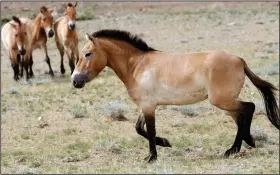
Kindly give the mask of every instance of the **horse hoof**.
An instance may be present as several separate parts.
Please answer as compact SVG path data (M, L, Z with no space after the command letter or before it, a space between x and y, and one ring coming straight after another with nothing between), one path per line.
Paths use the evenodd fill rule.
M61 74L64 74L65 73L65 69L61 69Z
M252 136L250 135L246 137L243 139L249 146L250 146L254 148L256 147L255 144L255 142Z
M236 147L233 147L231 148L225 152L224 157L227 158L231 155L239 152L240 148Z
M149 154L148 156L143 159L149 163L155 162L157 159L157 155Z
M167 147L172 147L168 140L164 138L159 138L157 139L156 137L156 144L160 146Z

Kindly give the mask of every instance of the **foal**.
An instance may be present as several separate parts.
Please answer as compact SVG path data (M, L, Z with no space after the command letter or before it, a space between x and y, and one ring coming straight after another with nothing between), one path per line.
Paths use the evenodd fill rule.
M49 57L47 51L47 36L51 38L54 34L52 27L53 27L53 18L51 14L53 10L54 9L48 9L44 6L43 5L40 9L40 10L35 19L32 20L27 18L21 18L19 19L25 23L26 23L28 37L31 43L29 52L30 52L29 59L29 66L30 70L29 71L30 77L34 76L32 68L33 62L32 51L38 48L44 49L43 50L45 54L45 60L48 65L49 69L49 75L54 76Z
M1 32L1 36L4 47L8 50L9 56L11 61L11 65L13 69L14 73L14 80L19 80L19 63L21 63L21 78L23 75L23 67L26 62L26 50L28 46L28 41L26 29L26 25L21 22L17 17L13 16L11 21L10 21L4 25ZM28 65L27 63L25 67L26 69L26 75L28 79Z
M76 58L76 62L77 64L79 58L78 43L78 37L77 30L75 26L76 18L76 13L75 8L77 5L77 3L74 4L68 3L65 13L65 16L61 17L56 20L54 25L56 45L60 53L61 59L61 64L60 69L61 67L61 73L64 74L65 72L63 61L64 51L66 52L69 61L69 65L71 69L71 74L72 74L75 67L75 56Z
M227 112L234 120L238 127L236 137L234 143L231 148L226 151L224 155L227 157L232 154L239 152L243 140L250 146L255 147L255 142L251 135L250 130L251 123L255 107L254 103L241 101L237 98L244 84L245 74L249 78L262 94L266 109L268 119L276 128L280 128L279 109L274 94L275 87L268 82L263 80L254 74L248 67L245 61L241 58L222 51L187 53L180 54L161 52L149 47L144 41L128 32L116 30L102 30L96 32L92 35L86 34L88 41L82 50L80 59L71 77L72 83L76 88L82 88L85 84L93 79L107 66L113 69L117 75L125 85L131 98L142 110L144 118L140 117L137 122L136 127L137 133L149 140L150 155L145 159L150 162L157 159L157 154L156 145L169 147L170 145L167 139L156 137L155 120L155 110L158 105L180 105L196 103L208 98L211 104ZM143 126L146 122L147 133Z

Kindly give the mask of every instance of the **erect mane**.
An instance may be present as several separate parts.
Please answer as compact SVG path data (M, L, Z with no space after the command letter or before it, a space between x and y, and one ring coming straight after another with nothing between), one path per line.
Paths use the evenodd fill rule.
M136 48L143 51L156 51L156 50L148 46L145 41L144 41L136 35L131 34L130 32L126 31L111 29L103 29L105 30L100 30L92 34L93 37L108 38L124 41L130 44Z
M21 22L18 17L14 16L12 16L12 18L15 22L19 24L19 26L21 26Z

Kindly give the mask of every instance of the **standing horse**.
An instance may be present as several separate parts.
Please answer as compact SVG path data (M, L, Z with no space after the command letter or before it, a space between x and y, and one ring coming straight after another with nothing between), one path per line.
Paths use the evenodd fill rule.
M47 36L51 38L54 34L52 27L53 27L53 18L51 14L53 10L54 9L49 9L49 10L44 6L42 6L39 13L37 14L36 18L32 20L27 18L21 18L19 19L25 23L26 23L27 30L27 34L31 43L29 52L30 52L29 59L29 66L30 70L29 71L30 77L34 76L32 68L33 62L33 60L32 51L36 49L37 48L42 48L45 54L45 60L48 65L49 69L49 74L54 77L53 69L52 71L50 60L47 51Z
M76 21L76 13L75 8L77 5L77 3L74 4L68 3L67 8L66 6L65 16L61 17L56 20L54 25L56 45L60 53L61 59L61 64L60 69L61 67L61 73L64 74L65 72L63 61L64 51L66 52L69 61L69 65L71 69L71 74L73 73L75 66L75 56L76 58L76 64L79 58L78 43L78 36L75 23Z
M174 105L193 104L208 98L211 104L227 112L234 120L238 127L236 138L232 147L225 152L224 156L228 157L230 155L239 152L243 140L250 146L255 147L255 142L251 135L250 130L251 123L255 107L254 103L250 102L239 101L238 96L244 84L245 73L263 96L268 119L278 130L280 125L279 110L273 91L277 89L271 84L255 75L248 67L245 61L241 58L222 51L187 53L180 54L161 52L149 47L144 41L128 32L116 30L102 30L96 32L92 35L86 34L88 41L81 52L80 59L71 77L71 81L75 88L82 88L85 84L93 79L107 66L111 68L125 85L131 98L142 110L144 118L140 116L137 122L136 127L137 133L149 140L150 155L145 159L149 162L157 159L156 145L170 147L168 140L164 138L156 137L155 120L155 110L158 105ZM143 129L146 122L147 132Z
M28 80L28 64L23 65L26 63L26 51L29 45L27 35L26 29L26 25L21 22L17 17L13 16L11 21L10 21L4 25L1 32L1 36L4 47L8 50L9 56L11 61L11 65L13 69L14 73L14 80L19 80L19 72L21 77L23 76L23 66L25 67L26 71L26 76ZM21 63L21 74L19 71L19 63Z

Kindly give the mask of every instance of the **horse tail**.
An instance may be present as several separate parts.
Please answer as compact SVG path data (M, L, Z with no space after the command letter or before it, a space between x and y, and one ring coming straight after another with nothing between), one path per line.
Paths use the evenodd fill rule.
M251 81L258 89L263 97L266 110L267 116L270 122L278 129L280 129L280 125L279 110L276 100L274 91L278 91L278 90L275 86L268 82L264 80L263 80L252 72L247 65L245 61L241 58L240 58L242 61L244 65L244 69L245 73Z

